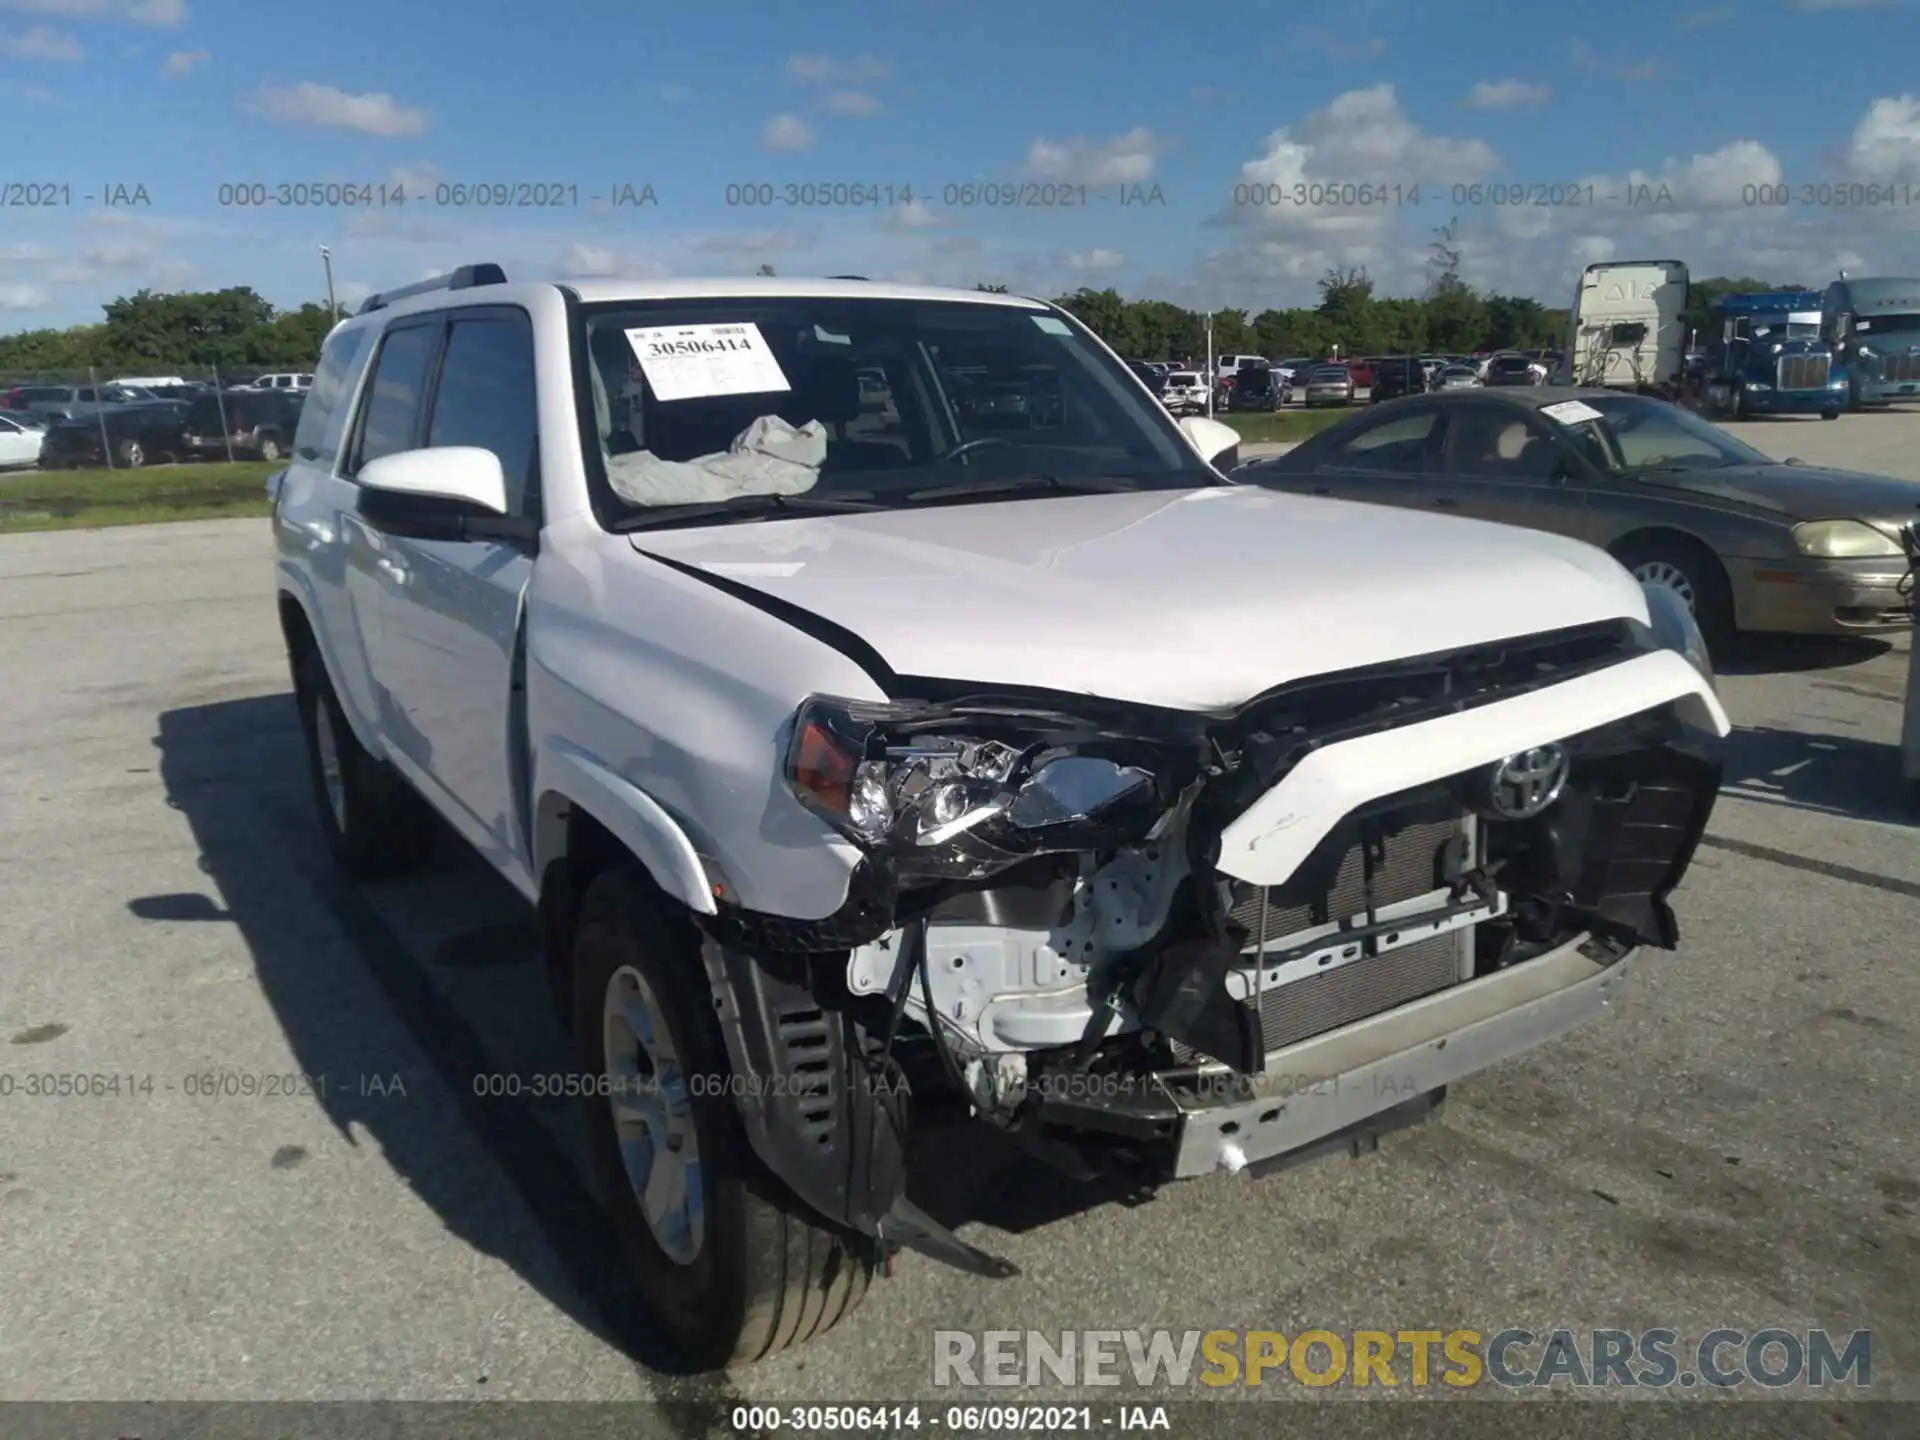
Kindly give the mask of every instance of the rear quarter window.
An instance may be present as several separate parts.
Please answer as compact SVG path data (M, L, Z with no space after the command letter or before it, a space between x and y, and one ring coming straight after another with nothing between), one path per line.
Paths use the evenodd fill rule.
M306 392L294 439L294 453L301 460L330 466L336 461L345 426L334 422L337 416L344 417L343 401L351 396L352 382L357 376L373 327L365 326L337 332L325 342L311 388Z

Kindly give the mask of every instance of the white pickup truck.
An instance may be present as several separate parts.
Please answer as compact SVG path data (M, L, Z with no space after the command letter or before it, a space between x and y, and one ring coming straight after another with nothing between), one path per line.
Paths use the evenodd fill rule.
M693 1365L751 1359L818 1334L852 1310L875 1267L903 1246L990 1277L1012 1268L941 1227L906 1197L904 1147L917 1107L939 1091L1076 1176L1119 1170L1144 1183L1275 1167L1430 1115L1449 1084L1603 1013L1645 948L1676 945L1670 905L1716 796L1726 718L1686 609L1588 546L1533 531L1242 487L1227 479L1233 433L1204 418L1175 423L1117 357L1068 313L1033 299L852 281L748 280L530 285L483 265L373 299L328 338L274 507L280 611L325 839L353 875L398 875L450 827L538 908L555 999L577 1039L592 1157L642 1295ZM962 370L1047 405L966 407L950 377Z

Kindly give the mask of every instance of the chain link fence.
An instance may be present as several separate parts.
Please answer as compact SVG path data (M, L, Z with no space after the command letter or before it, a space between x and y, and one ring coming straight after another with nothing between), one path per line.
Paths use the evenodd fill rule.
M45 469L137 468L164 463L210 463L279 458L288 452L310 374L256 365L231 367L144 361L117 367L0 371L0 420L12 422L17 449L20 431L41 431L38 467ZM265 416L256 413L261 402L238 397L279 394L284 401Z

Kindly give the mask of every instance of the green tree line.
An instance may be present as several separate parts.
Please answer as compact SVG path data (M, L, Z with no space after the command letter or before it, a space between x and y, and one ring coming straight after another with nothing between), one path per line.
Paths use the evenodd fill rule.
M1319 304L1305 308L1217 311L1213 316L1215 354L1254 353L1271 357L1343 355L1462 353L1490 349L1537 349L1563 344L1569 315L1526 297L1480 292L1460 281L1451 225L1437 232L1425 293L1417 298L1381 297L1364 269L1330 270L1319 283ZM146 290L106 303L102 322L60 330L42 329L0 336L0 375L62 377L135 371L312 369L331 323L326 305L312 302L279 310L246 286L217 291L156 294ZM1056 300L1125 357L1158 360L1197 358L1206 354L1205 315L1162 300L1128 299L1113 289L1082 288ZM1804 289L1755 279L1719 277L1693 281L1686 317L1689 327L1703 330L1712 300L1732 292ZM1005 292L1006 285L981 283L978 290Z
M41 329L0 336L0 375L78 377L93 368L103 379L114 373L193 370L311 369L332 323L326 305L310 302L293 309L279 310L248 287L235 287L213 292L154 293L147 290L106 303L102 322L63 329Z

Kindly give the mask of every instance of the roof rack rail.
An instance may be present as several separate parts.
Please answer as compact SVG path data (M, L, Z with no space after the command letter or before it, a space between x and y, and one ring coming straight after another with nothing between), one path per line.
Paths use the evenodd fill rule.
M867 282L870 278L862 275L855 275L848 274L844 275L836 275L825 277L830 280L841 281L854 281Z
M502 266L491 263L479 263L460 266L446 275L438 276L407 286L376 294L367 298L356 313L362 315L383 309L397 301L443 290L456 290L508 283Z

